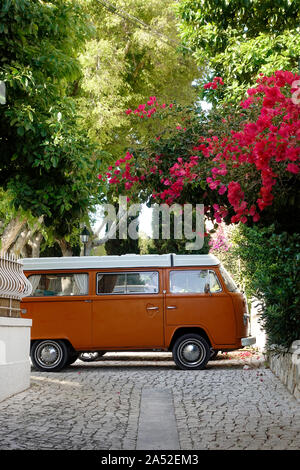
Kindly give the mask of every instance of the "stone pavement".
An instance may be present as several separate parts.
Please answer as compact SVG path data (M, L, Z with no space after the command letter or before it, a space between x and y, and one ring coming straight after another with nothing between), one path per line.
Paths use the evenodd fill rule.
M97 363L83 363L79 361L58 373L44 373L32 371L31 388L0 403L0 449L61 449L132 450L137 448L141 398L146 388L146 401L151 395L151 389L157 392L166 391L172 398L180 450L225 449L300 449L300 405L273 374L260 360L242 351L219 356L202 371L181 371L176 368L169 353L108 353Z

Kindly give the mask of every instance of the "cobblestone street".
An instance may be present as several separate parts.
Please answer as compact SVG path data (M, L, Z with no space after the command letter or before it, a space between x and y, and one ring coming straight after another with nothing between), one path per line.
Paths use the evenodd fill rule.
M0 449L61 449L134 450L137 444L141 397L143 389L168 390L172 396L179 440L181 450L221 449L300 449L300 405L273 374L258 358L250 359L241 352L220 355L202 371L181 371L176 368L169 353L141 353L137 355L124 353L106 354L100 362L88 363L77 361L62 372L56 373L43 373L32 371L31 388L0 403Z

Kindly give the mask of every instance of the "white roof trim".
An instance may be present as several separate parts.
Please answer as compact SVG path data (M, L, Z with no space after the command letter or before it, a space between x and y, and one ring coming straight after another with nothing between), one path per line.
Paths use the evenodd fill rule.
M180 267L181 266L215 266L220 264L220 261L213 255L207 254L209 255L173 255L174 262L174 266Z
M111 256L97 256L75 257L62 257L40 258L25 258L22 260L24 271L59 270L92 269L118 268L167 267L175 266L179 267L188 266L215 266L221 263L214 255L173 255L169 254L165 255L143 255L127 254L129 255Z

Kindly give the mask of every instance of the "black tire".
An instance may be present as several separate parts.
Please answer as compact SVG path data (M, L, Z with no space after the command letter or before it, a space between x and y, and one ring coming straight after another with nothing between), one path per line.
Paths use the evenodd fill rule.
M79 354L79 359L84 362L91 362L98 361L105 353L105 351L95 351L93 352L83 352Z
M215 360L216 356L217 357L219 350L211 350L211 355L209 360Z
M31 350L31 358L33 365L36 369L41 371L56 372L62 369L67 363L70 358L70 354L68 348L64 342L60 340L41 340L33 343Z
M66 365L68 366L74 363L79 357L79 353L73 353L69 355L69 359L67 361Z
M177 339L172 350L173 356L174 361L179 368L185 370L197 370L204 369L211 356L211 352L210 347L205 339L201 336L197 334L185 334Z

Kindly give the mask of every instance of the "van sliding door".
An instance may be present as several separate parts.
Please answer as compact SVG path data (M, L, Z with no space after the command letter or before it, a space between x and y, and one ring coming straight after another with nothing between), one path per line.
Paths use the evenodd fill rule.
M163 347L163 299L161 270L150 270L146 268L142 270L135 270L108 272L98 272L96 278L96 295L93 300L92 311L92 338L93 348L100 349L147 349Z

